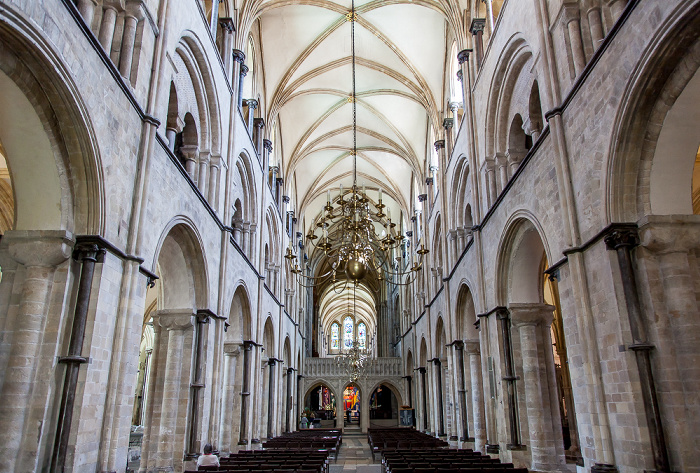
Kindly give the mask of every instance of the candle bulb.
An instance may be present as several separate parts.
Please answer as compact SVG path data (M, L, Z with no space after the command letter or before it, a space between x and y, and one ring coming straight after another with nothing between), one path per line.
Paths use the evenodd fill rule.
M331 193L330 189L328 190L327 191L327 203L330 204L331 197Z
M343 186L344 185L340 184L339 197L342 201L343 191Z
M378 198L381 203L382 197L382 192L381 187L378 191Z
M391 220L391 213L390 208L387 208L387 214L388 220Z

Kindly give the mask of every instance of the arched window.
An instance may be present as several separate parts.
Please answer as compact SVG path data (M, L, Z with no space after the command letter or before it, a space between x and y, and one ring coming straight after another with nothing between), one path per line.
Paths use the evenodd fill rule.
M344 348L348 349L352 348L353 344L354 332L354 324L352 319L349 315L343 320L344 342Z
M364 323L360 322L358 325L358 336L359 348L364 349L366 348L366 327Z
M340 348L340 344L339 339L340 341L339 332L339 324L334 322L331 327L331 349L333 350L337 350Z

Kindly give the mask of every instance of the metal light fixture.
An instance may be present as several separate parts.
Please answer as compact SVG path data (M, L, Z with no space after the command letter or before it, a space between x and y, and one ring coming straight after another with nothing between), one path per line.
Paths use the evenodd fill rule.
M386 280L393 284L408 285L416 279L410 275L415 274L422 268L423 256L429 252L423 244L417 251L418 259L410 268L395 267L389 259L389 253L403 244L404 236L397 234L396 225L391 219L390 211L382 201L382 189L378 189L378 202L368 198L364 184L361 191L357 184L357 122L356 87L355 22L357 18L353 0L351 12L346 17L351 23L352 55L352 96L348 100L353 106L353 187L344 193L341 183L339 195L332 200L330 189L327 193L327 202L319 218L313 220L306 238L313 245L324 252L330 263L330 270L319 276L305 275L296 260L291 241L285 256L291 272L302 286L309 287L331 280L334 282L341 279L357 284L372 271L378 281Z

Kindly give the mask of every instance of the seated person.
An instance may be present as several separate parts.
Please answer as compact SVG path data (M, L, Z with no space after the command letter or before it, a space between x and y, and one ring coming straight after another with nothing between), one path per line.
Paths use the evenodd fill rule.
M197 463L197 467L204 466L214 466L218 467L220 466L218 457L211 452L213 452L213 448L211 444L207 443L203 449L203 454L198 457Z

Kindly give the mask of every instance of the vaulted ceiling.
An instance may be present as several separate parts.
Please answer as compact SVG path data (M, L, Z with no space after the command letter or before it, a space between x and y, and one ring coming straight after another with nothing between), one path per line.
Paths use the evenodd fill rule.
M348 16L352 4L348 1L299 0L283 0L263 4L259 27L268 125L278 126L275 139L288 192L293 198L297 215L307 227L325 203L327 189L335 196L341 183L346 189L352 185L352 156L353 136L351 26ZM435 1L359 1L355 4L357 19L355 26L358 174L358 185L365 185L371 198L376 199L378 187L384 191L384 200L395 216L412 209L412 194L415 184L424 181L426 165L435 137L431 128L442 122L441 110L445 99L445 74L448 57L448 4Z

